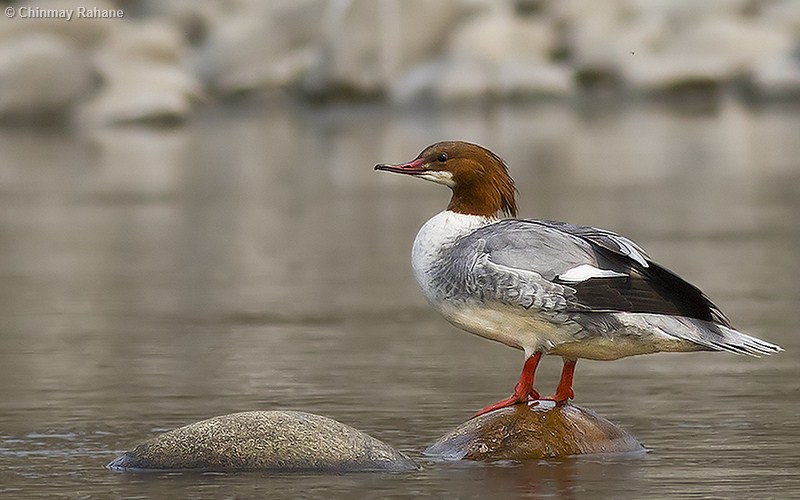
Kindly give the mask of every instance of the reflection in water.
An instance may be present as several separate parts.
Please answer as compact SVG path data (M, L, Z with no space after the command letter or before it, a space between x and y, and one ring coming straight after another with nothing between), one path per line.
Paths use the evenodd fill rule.
M102 496L160 495L207 496L267 492L272 496L356 494L380 497L411 493L453 497L504 496L765 496L785 497L798 492L800 428L794 410L800 398L796 305L800 299L800 114L789 108L751 110L726 101L716 114L677 113L664 106L580 112L561 104L416 111L354 106L212 109L195 122L177 130L118 129L83 138L0 131L0 276L0 458L0 493ZM457 464L425 462L422 473L397 476L133 476L110 474L100 468L117 453L155 432L211 416L246 409L295 408L328 415L379 437L414 455L480 407L499 398L516 377L520 353L455 330L427 308L410 275L410 245L419 226L447 203L448 192L440 187L372 173L374 163L403 160L433 142L454 137L482 143L504 156L518 182L522 216L559 219L614 229L640 241L655 258L705 289L743 330L783 345L787 353L758 361L720 354L664 354L605 363L583 361L575 387L578 402L629 428L652 452L643 458L611 457L522 464ZM545 361L541 387L554 387L560 362Z

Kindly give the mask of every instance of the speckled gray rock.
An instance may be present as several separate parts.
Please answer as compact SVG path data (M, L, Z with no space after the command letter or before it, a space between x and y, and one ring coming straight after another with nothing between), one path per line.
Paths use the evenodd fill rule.
M172 430L142 443L107 465L109 469L117 471L136 470L184 470L243 471L250 470L342 472L357 471L389 471L396 472L414 470L419 468L410 458L382 442L356 429L329 418L299 411L252 411L219 416Z
M520 405L500 409L472 419L442 437L424 452L426 456L446 460L521 460L551 458L579 455L605 453L642 453L646 451L633 436L606 419L588 410L572 405L556 406L551 402L542 401L532 406Z

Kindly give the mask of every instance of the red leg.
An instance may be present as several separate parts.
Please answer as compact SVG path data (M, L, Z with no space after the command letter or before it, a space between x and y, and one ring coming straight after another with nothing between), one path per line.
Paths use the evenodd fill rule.
M497 409L511 406L515 404L527 402L529 398L535 399L539 399L539 395L533 387L535 371L542 355L542 352L536 352L534 355L526 359L522 372L514 390L514 394L508 398L482 409L474 415L476 417Z
M572 387L574 372L577 360L564 360L560 381L555 394L551 397L544 398L542 399L554 401L558 405L563 405L570 399L574 399L574 392Z

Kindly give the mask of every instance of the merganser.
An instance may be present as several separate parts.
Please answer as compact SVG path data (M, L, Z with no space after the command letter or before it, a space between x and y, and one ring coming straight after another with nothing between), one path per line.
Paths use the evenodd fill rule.
M720 309L699 289L653 261L638 244L608 230L554 221L517 219L516 188L504 160L480 145L459 141L433 143L408 163L375 165L375 170L405 174L448 186L453 194L447 209L428 220L418 232L412 248L413 273L427 301L456 327L524 351L525 362L512 396L480 410L476 415L531 400L548 399L560 405L574 398L572 383L577 359L613 360L629 356L659 352L722 351L757 356L782 351L781 347L735 330ZM554 396L542 399L534 388L534 373L543 354L562 356L563 370ZM499 212L511 218L498 218Z

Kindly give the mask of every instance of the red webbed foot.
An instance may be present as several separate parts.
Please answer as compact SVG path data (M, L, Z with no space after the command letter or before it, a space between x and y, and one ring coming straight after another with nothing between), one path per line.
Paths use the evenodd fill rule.
M533 388L535 371L542 354L541 352L537 352L526 360L520 378L515 387L514 394L508 398L486 407L476 413L473 418L495 410L515 405L521 403L526 403L531 399L538 400L540 397L537 391Z
M529 402L527 401L539 400L540 398L539 394L534 389L527 395L517 395L516 393L508 398L488 406L482 409L473 415L473 418L498 409Z
M565 360L563 367L560 381L555 394L550 397L542 398L545 400L553 401L559 406L567 403L569 399L574 399L574 392L572 386L576 360Z

